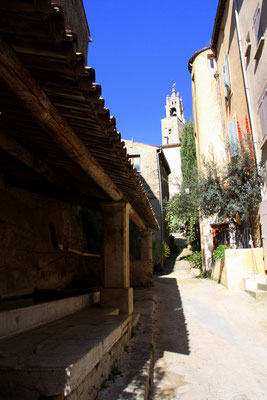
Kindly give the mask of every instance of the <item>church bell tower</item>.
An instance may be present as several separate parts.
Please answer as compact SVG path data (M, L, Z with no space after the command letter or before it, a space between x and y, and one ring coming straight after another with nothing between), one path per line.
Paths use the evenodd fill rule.
M175 88L175 82L172 87L172 93L170 97L169 94L166 98L166 118L161 120L162 132L162 145L181 144L181 138L184 127L185 120L184 119L184 111L183 107L182 98L179 97L179 93L176 93Z
M180 98L179 93L176 93L175 88L175 82L172 87L172 91L171 96L167 96L166 101L166 117L161 120L162 134L162 148L171 170L171 173L168 177L170 198L179 192L182 179L181 168L181 162L180 151L182 136L185 124L184 113L182 98Z

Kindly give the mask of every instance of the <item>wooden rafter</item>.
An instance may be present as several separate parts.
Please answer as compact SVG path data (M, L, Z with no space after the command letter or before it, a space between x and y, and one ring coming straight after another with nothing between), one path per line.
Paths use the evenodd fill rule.
M44 92L34 80L9 45L8 45L1 36L0 41L0 51L1 55L0 62L0 72L2 78L8 86L23 103L25 108L29 111L34 118L55 141L62 147L69 157L75 161L113 200L117 201L123 198L122 194L89 151L75 134L65 120L63 119Z

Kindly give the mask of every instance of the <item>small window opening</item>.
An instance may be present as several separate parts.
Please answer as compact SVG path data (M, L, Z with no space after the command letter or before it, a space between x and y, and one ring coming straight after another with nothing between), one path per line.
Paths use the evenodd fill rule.
M140 171L141 166L140 159L140 155L130 155L129 157L132 165L136 168L137 171Z
M208 60L209 66L211 69L215 69L216 68L216 64L215 57L209 57Z

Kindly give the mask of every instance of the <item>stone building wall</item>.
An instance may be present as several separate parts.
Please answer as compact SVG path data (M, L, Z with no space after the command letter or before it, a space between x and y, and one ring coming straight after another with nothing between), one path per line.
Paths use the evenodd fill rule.
M248 111L242 74L241 64L238 45L238 40L235 22L235 18L233 4L233 0L229 0L226 4L221 24L220 34L219 34L216 48L217 62L217 68L219 75L220 88L222 99L222 105L223 115L226 127L227 135L229 135L228 126L228 122L234 119L240 123L241 130L245 133L246 129L245 117L248 116ZM225 52L227 55L229 68L231 87L231 92L228 101L224 95L224 89L222 67L225 62Z
M267 68L267 56L266 37L267 15L267 1L261 0L258 2L245 1L237 3L237 8L240 28L241 44L247 80L249 99L251 103L251 112L252 114L254 135L258 161L266 163L267 159ZM264 250L265 268L267 271L267 180L263 186L264 195L263 200L260 204L260 213L262 229L262 237ZM259 11L258 15L259 21L259 28L257 38L253 21L257 8ZM261 37L265 34L265 39Z
M211 151L214 152L215 157L219 160L225 160L225 154L226 150L224 142L224 133L222 120L221 116L219 98L220 94L215 77L216 68L210 68L209 59L215 56L211 49L203 49L195 58L191 74L192 76L192 87L193 107L194 123L196 142L198 164L200 167L201 157L205 154L207 157Z
M143 184L159 224L161 224L161 220L160 195L160 191L158 171L157 158L157 147L141 143L134 142L129 140L124 140L128 155L130 156L140 156L140 178ZM153 231L153 240L160 240L160 231Z
M164 154L167 160L171 170L171 173L168 178L169 184L169 192L170 198L171 198L180 191L180 186L182 182L181 161L180 152L181 148L180 145L176 145L171 147L166 146L162 146Z
M35 288L42 289L55 289L88 287L99 285L102 277L102 260L85 257L57 249L53 245L55 240L66 248L76 249L80 251L86 251L81 215L79 206L74 205L52 199L48 197L7 186L5 180L6 168L1 162L0 167L0 290L0 298L32 294Z

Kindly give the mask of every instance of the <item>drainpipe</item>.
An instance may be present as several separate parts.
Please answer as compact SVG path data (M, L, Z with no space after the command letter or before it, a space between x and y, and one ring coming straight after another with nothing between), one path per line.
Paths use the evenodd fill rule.
M227 159L227 163L229 166L229 157L227 145L226 138L226 134L225 123L223 115L223 111L222 104L220 87L219 80L219 74L217 70L216 73L214 75L215 78L217 83L217 90L219 101L220 111L222 128L223 130L224 143L225 147L225 151Z
M162 185L161 176L160 159L159 159L161 152L162 154L162 149L160 148L158 149L157 150L157 158L158 174L159 180L160 202L161 226L161 241L165 240L164 239L163 226L163 200Z
M242 48L242 42L239 25L239 18L236 0L234 0L236 26L238 41L238 42L241 64L243 79L245 87L245 91L248 109L249 117L251 128L252 137L255 156L255 160L257 168L258 174L260 177L260 170L258 160L258 156L257 152L258 150L257 146L257 142L255 138L255 129L254 124L250 99L249 94L249 89L245 70L245 66L243 53ZM261 194L263 200L264 198L263 191L261 186Z

